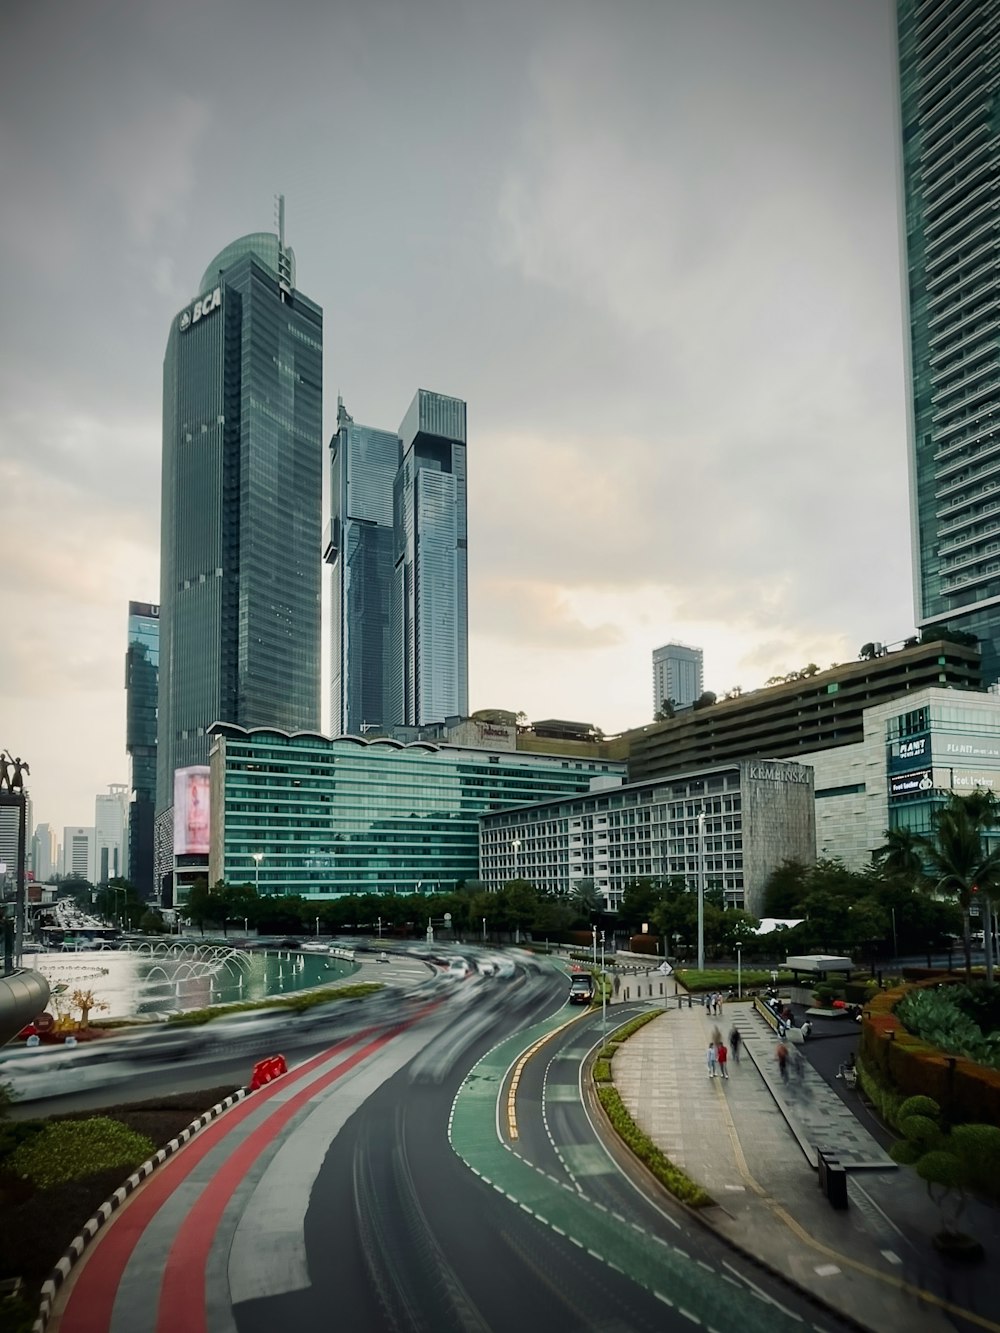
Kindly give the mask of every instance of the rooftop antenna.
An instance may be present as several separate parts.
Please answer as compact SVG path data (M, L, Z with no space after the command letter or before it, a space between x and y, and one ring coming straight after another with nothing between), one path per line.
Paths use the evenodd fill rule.
M279 194L277 198L278 206L278 225L279 243L282 249L284 249L285 243L285 225L284 221L285 215L285 198L283 194Z

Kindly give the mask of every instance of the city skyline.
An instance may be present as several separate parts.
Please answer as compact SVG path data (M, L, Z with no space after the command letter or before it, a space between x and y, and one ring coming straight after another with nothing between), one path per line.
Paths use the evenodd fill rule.
M17 254L5 305L0 393L0 479L12 533L0 600L0 742L30 760L35 817L55 828L89 824L96 794L128 776L122 672L127 601L158 600L160 373L166 325L198 291L200 263L236 235L274 229L271 197L284 191L304 289L326 310L323 442L333 436L338 391L359 421L396 421L400 387L426 383L469 402L475 453L469 488L469 705L588 719L609 732L650 721L649 652L668 635L704 646L708 689L753 688L780 671L852 659L866 640L899 641L912 631L898 223L894 9L769 0L630 6L624 22L595 5L571 12L565 4L515 5L502 19L486 5L345 6L334 15L297 5L295 76L270 98L283 24L265 9L136 6L115 15L93 1L68 11L55 35L30 11L6 20L0 109L10 165L7 255ZM327 126L323 162L294 130L301 122ZM213 56L225 30L234 72ZM422 78L427 63L449 69L448 81Z

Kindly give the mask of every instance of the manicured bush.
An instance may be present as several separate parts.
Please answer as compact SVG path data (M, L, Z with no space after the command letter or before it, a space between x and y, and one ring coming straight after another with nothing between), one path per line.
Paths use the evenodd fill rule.
M598 1059L594 1062L592 1074L595 1082L602 1083L607 1083L612 1081L612 1075L610 1062L605 1059Z
M612 1084L601 1084L597 1089L598 1097L612 1125L623 1141L674 1197L694 1208L710 1206L715 1202L710 1195L670 1161L633 1121L619 1094Z
M377 983L357 983L352 985L311 990L283 997L277 997L257 1002L245 1002L188 1011L171 1015L167 1022L180 1026L191 1026L202 1025L222 1016L257 1010L270 1010L285 1009L297 1013L303 1013L316 1006L336 1001L361 998L382 990L383 986Z
M90 1175L113 1167L131 1171L156 1151L151 1140L128 1129L117 1121L103 1116L75 1122L54 1122L45 1126L42 1131L20 1145L8 1158L10 1170L43 1188Z

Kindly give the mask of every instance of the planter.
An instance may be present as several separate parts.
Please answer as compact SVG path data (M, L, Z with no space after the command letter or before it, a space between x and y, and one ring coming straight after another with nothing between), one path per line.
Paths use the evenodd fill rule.
M945 1257L965 1262L978 1262L984 1258L984 1252L982 1244L975 1238L965 1233L939 1232L933 1238L932 1242L936 1250Z

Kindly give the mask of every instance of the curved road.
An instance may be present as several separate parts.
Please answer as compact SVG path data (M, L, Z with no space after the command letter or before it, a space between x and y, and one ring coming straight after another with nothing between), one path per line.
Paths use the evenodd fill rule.
M595 1024L567 1007L565 977L530 966L516 981L458 982L443 1001L414 1008L397 1022L345 1035L214 1122L152 1175L100 1234L60 1299L57 1329L65 1333L272 1333L275 1328L494 1333L589 1329L605 1333L707 1327L722 1333L771 1333L836 1325L738 1263L727 1250L628 1183L598 1139L579 1095L580 1061L599 1036ZM507 1107L511 1069L519 1069L515 1106L517 1139L511 1141ZM520 1056L537 1041L542 1044L522 1065Z

